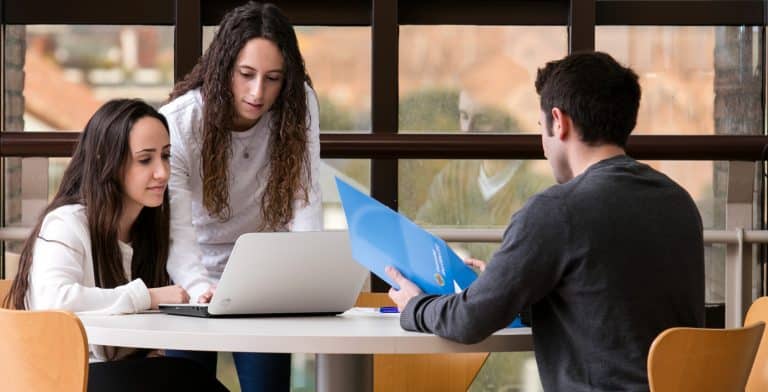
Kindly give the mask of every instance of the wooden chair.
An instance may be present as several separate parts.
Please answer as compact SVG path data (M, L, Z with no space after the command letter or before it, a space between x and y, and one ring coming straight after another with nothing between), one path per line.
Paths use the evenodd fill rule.
M28 311L0 309L0 377L3 391L48 391L81 392L86 391L88 371L88 346L85 331L79 319L73 313L61 311ZM10 286L10 280L0 280L0 298L4 298Z
M768 391L768 327L763 335L745 390L747 392L761 392ZM760 297L750 307L745 319L745 325L750 325L760 321L768 323L768 297Z
M464 353L460 354L374 354L374 392L405 391L466 391L469 387L488 356L488 353ZM361 293L355 306L366 307L395 306L386 293Z
M743 328L722 329L688 328L670 328L661 333L652 343L648 358L648 375L651 392L665 392L669 391L682 392L713 392L744 391L745 386L766 324L759 322Z

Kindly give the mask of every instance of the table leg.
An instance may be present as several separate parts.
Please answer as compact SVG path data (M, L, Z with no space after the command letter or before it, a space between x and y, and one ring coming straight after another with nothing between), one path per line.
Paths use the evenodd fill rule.
M318 354L316 358L317 368L317 375L316 384L318 392L369 392L373 391L373 354Z

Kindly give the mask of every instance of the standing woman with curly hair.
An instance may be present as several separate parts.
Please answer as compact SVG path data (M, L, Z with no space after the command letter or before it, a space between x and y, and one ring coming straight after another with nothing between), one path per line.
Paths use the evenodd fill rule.
M194 299L205 290L204 285L189 283L203 265L211 280L218 281L236 240L242 233L262 231L301 231L322 229L322 209L318 178L319 162L319 124L317 100L310 84L292 25L275 5L250 2L232 10L225 15L211 44L194 68L172 91L169 103L160 109L169 121L172 145L170 192L172 213L169 270L172 280L186 288ZM290 383L290 354L233 353L242 391L288 390ZM201 352L173 352L170 354L196 359L215 372L216 354Z

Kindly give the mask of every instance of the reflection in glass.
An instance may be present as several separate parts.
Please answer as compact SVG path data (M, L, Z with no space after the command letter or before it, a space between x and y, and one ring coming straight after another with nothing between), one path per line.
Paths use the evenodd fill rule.
M446 162L441 160L425 160L411 161L401 160L400 180L402 185L399 198L401 211L421 225L471 228L505 228L513 213L520 209L527 199L553 183L551 176L544 170L543 161L458 160ZM488 260L496 246L485 244L463 244L454 248L463 257L471 257ZM426 178L432 181L418 182Z
M15 114L19 110L23 110L23 119L13 129L32 131L82 130L86 122L99 106L111 98L139 97L156 106L167 99L173 81L173 29L169 26L109 26L31 25L27 26L8 26L13 33L6 35L5 69L6 83L6 95L14 98L5 100L5 110Z
M538 100L534 84L537 69L547 62L564 56L567 52L567 30L563 27L519 26L490 27L470 26L400 26L399 77L399 129L406 132L448 132L460 130L470 132L537 132Z
M354 185L359 189L370 190L370 160L340 159L323 159L320 170L320 184L322 196L324 216L324 229L329 230L341 230L347 227L345 215L341 205L341 201L334 178L338 177L346 182Z
M762 134L762 64L761 49L763 43L760 26L599 26L596 30L596 49L608 53L637 72L643 92L635 134Z

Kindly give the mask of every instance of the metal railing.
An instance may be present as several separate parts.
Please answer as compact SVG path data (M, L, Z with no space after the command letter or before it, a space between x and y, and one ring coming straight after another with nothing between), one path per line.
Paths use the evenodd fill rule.
M751 243L758 244L768 243L768 230L749 230L735 229L733 230L704 230L703 235L705 245L720 244L747 244ZM502 229L470 229L448 228L428 228L430 232L448 242L465 242L496 243L501 242L504 230ZM26 239L32 229L28 227L4 227L0 229L0 241L21 241Z

